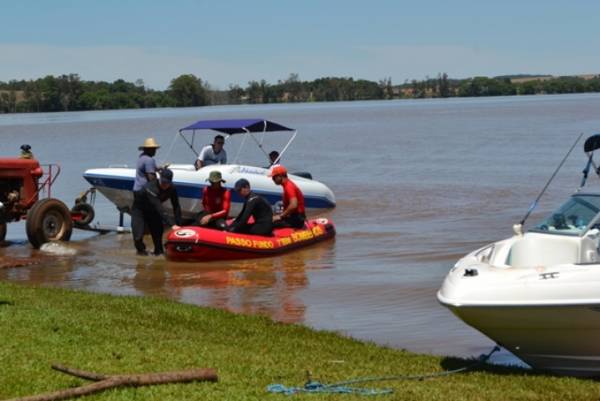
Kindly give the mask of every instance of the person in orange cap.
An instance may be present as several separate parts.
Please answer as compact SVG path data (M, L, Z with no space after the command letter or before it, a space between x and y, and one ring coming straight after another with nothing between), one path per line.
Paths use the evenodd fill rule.
M273 179L274 183L283 187L283 211L279 214L273 217L274 227L285 227L300 228L304 227L306 217L305 212L304 197L301 191L293 181L288 178L287 169L282 165L274 165L271 169L269 176Z

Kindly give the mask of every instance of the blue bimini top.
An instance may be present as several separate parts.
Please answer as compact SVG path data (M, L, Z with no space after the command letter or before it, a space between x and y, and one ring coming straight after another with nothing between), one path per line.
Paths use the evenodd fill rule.
M235 119L231 120L202 120L179 130L180 131L207 129L218 131L229 135L246 133L251 132L263 132L286 131L294 131L294 129L286 127L277 123L263 119Z

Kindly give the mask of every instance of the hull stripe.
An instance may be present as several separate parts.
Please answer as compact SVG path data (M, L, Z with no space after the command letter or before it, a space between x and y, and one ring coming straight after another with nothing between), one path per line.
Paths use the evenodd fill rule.
M90 184L96 187L105 187L116 190L131 191L133 186L133 178L118 178L96 175L87 174L83 176ZM178 182L174 182L179 197L194 199L201 199L202 189L207 185L186 183ZM313 209L326 209L335 207L335 204L326 198L317 196L307 196L305 193L305 207ZM266 198L272 205L282 200L282 195L257 190L256 193ZM234 191L232 191L232 202L243 203L242 198Z

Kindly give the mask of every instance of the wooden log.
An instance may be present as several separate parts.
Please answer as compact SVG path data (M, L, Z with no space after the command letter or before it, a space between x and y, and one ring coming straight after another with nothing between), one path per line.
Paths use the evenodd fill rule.
M78 377L96 381L97 382L77 387L44 394L15 398L6 401L53 401L86 395L114 388L127 386L131 387L135 387L159 384L176 383L182 383L196 381L207 381L214 382L218 381L218 377L214 369L196 369L180 371L140 374L110 375L106 375L74 369L61 365L52 365L55 370Z

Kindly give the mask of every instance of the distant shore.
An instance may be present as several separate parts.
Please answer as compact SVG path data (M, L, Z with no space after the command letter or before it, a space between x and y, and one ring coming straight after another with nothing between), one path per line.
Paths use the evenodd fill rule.
M173 79L169 87L163 91L147 88L141 79L133 83L122 80L111 82L84 81L76 74L49 76L35 80L0 82L0 113L17 113L106 110L178 107L197 107L211 105L263 104L341 101L468 97L509 96L518 95L551 94L600 93L600 75L590 74L573 76L517 75L493 77L476 77L464 79L452 79L443 73L434 78L406 81L401 84L393 84L390 77L377 82L346 77L326 77L308 81L301 81L297 74L292 74L285 80L272 84L265 81L250 81L244 89L238 85L231 85L228 90L213 90L208 83L192 74L185 74Z

